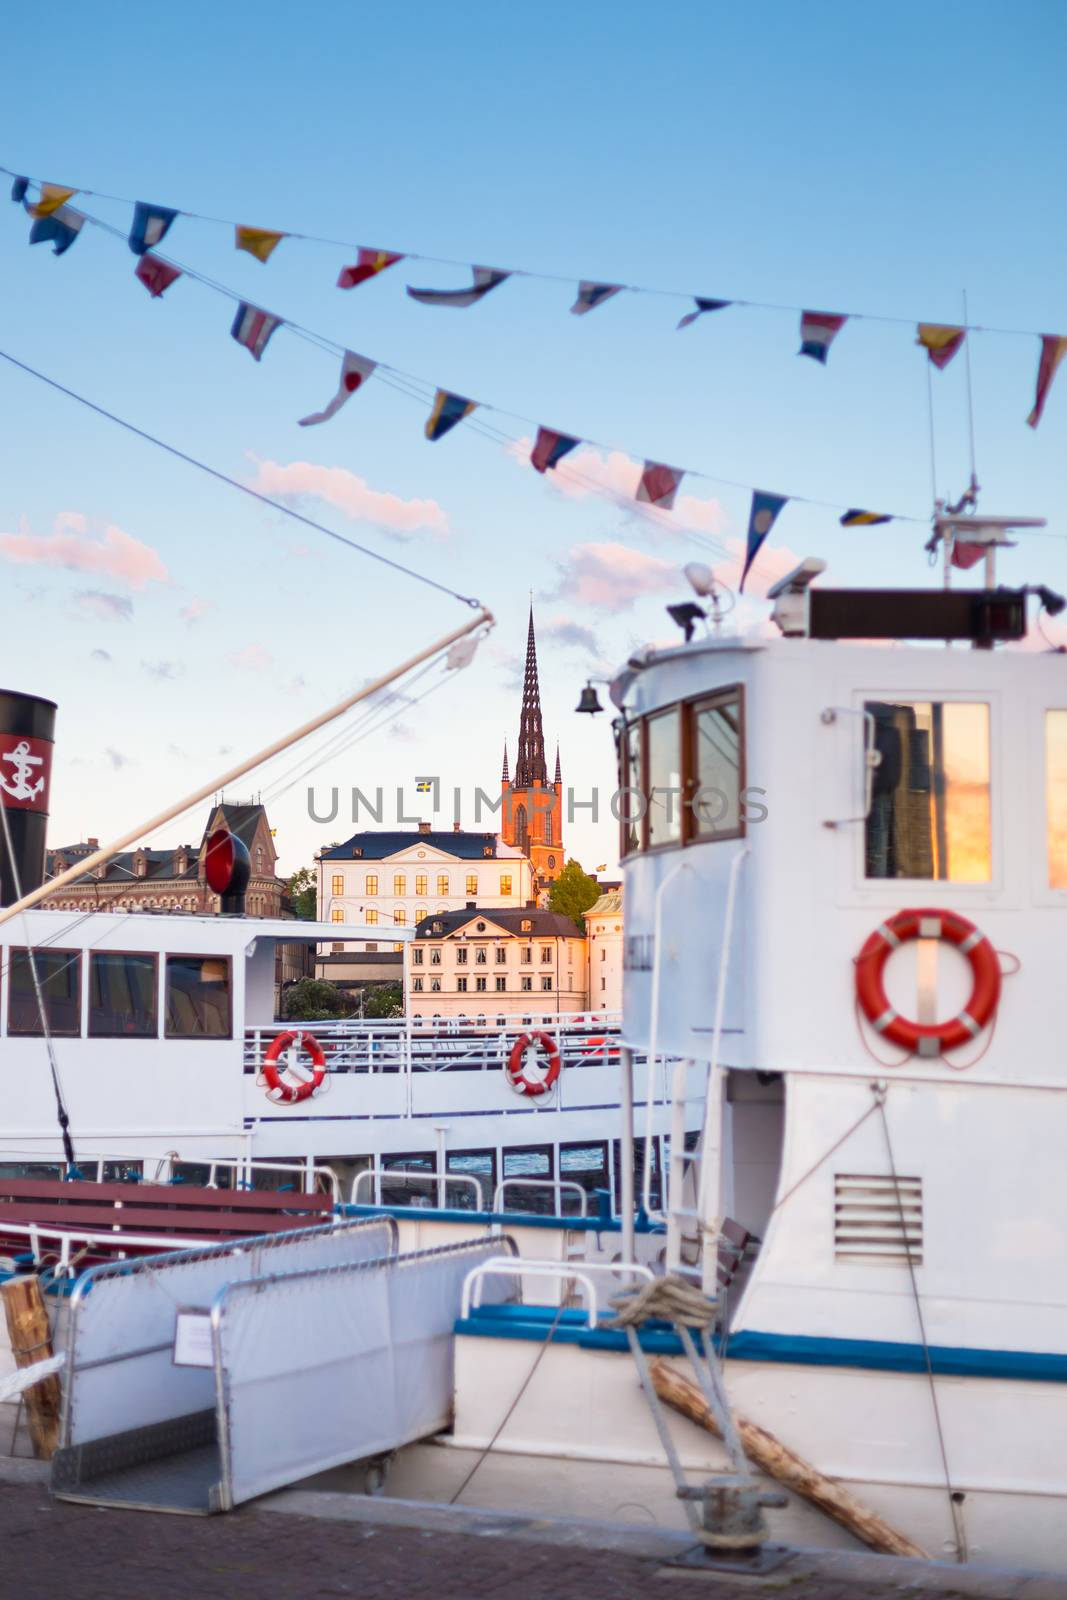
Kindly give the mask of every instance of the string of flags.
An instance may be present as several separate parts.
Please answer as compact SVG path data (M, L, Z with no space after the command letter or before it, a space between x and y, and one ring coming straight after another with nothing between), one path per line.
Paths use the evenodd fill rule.
M916 340L938 371L947 367L962 347L969 332L997 332L1038 338L1041 345L1035 402L1026 421L1033 427L1038 426L1053 378L1063 356L1064 335L1026 335L1024 330L917 322ZM92 196L94 191L31 179L0 166L13 179L12 198L23 203L37 223L57 215L56 224L31 230L31 243L50 241L57 256L69 249L80 232L82 215L67 204L77 194ZM677 330L688 328L709 313L734 308L789 309L757 301L681 295L675 291L581 279L570 311L584 316L623 292L690 299L693 307L679 319ZM425 306L464 309L477 304L513 276L563 282L558 276L529 270L470 265L471 285L454 290L407 285L407 297ZM800 354L826 367L831 347L849 320L872 320L905 324L907 319L862 313L838 313L800 308ZM135 201L129 236L130 249L142 256L160 243L178 217L201 221L222 222L193 212ZM453 265L463 264L419 254L353 245L358 254L354 264L342 267L336 285L350 291L404 260ZM339 241L236 223L225 223L233 229L235 248L266 264L284 239L338 245ZM176 278L151 271L138 275L153 296L160 297ZM27 197L31 185L39 191L36 202ZM99 196L113 201L122 197Z
M183 274L238 302L230 336L259 362L276 330L285 326L321 346L334 343L235 295L224 286L186 267L180 267L154 251L179 213L160 206L138 204L128 242L137 258L135 275L153 297L158 299ZM580 445L610 450L599 441L558 431L438 386L424 429L427 440L437 441L480 408L537 427L529 462L538 473L553 471ZM87 220L122 238L119 230L69 206L70 191L57 185L42 185L39 201L28 201L26 180L17 179L11 193L33 217L31 243L50 238L57 255L69 248ZM844 509L800 496L789 496L753 488L740 587L789 499L842 511L839 524L848 528L920 519L856 507ZM409 385L421 386L424 380L349 350L343 350L337 389L323 409L298 419L302 428L329 422L378 369ZM701 471L645 459L634 495L636 501L667 513L673 509L681 483L687 475L717 483L732 482ZM805 312L801 321L801 353L824 364L829 349L847 319L844 315ZM967 328L921 323L916 341L926 348L935 366L946 366L962 345ZM432 303L468 304L492 291L509 275L476 266L471 287L462 291L408 290ZM1032 425L1040 418L1055 373L1067 353L1067 336L1044 336ZM361 251L355 265L344 270L356 283L376 274L399 259L385 252ZM248 237L241 246L265 262L283 235L243 228ZM583 283L573 310L580 314L596 305L598 292L618 293L618 286ZM725 307L730 302L703 301L688 319Z

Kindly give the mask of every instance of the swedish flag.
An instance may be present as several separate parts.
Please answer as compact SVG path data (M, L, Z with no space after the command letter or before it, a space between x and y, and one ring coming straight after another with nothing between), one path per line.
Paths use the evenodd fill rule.
M415 785L417 793L428 793L432 792L432 780L421 780Z

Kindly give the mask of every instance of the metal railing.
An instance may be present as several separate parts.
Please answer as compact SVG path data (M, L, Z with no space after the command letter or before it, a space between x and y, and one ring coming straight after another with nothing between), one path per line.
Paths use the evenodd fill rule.
M481 1279L493 1273L513 1276L520 1280L526 1277L554 1279L564 1285L572 1281L582 1287L586 1294L587 1325L591 1330L597 1328L600 1308L596 1288L596 1277L610 1275L618 1277L627 1274L652 1281L655 1275L648 1266L637 1263L600 1263L583 1261L580 1266L543 1261L517 1259L510 1257L493 1257L472 1270L464 1281L460 1314L462 1320L469 1318L472 1309L477 1310L481 1303Z
M507 1207L504 1203L507 1189L514 1187L548 1189L552 1191L556 1199L557 1215L563 1216L562 1193L563 1189L577 1194L580 1201L580 1209L578 1215L584 1218L588 1216L588 1195L583 1186L575 1181L557 1178L543 1179L519 1176L512 1176L498 1183L494 1192L492 1210L496 1212L506 1211Z
M327 1164L317 1164L312 1161L299 1163L275 1162L270 1160L256 1161L235 1158L208 1161L209 1175L206 1187L216 1189L220 1187L216 1175L219 1169L231 1170L235 1181L230 1187L252 1189L256 1188L251 1177L256 1173L291 1173L299 1175L305 1181L305 1187L301 1192L312 1194L319 1192L317 1180L322 1177L328 1184L334 1205L341 1202L341 1182L335 1170ZM189 1165L202 1165L206 1163L190 1160ZM269 1188L260 1192L272 1192Z
M78 1262L71 1262L72 1247L106 1248L120 1260L125 1260L128 1250L165 1252L193 1248L199 1242L186 1236L128 1233L117 1229L103 1232L48 1228L35 1223L17 1224L4 1221L0 1225L0 1237L7 1239L11 1236L28 1240L35 1268L48 1263L47 1258L58 1253L54 1250L42 1248L42 1241L55 1241L60 1248L52 1276L73 1276Z
M382 1180L389 1182L399 1180L405 1183L409 1180L421 1181L437 1186L437 1209L445 1209L447 1185L466 1184L473 1189L475 1197L473 1210L481 1212L484 1208L482 1188L477 1178L469 1174L453 1172L441 1172L399 1167L382 1168L377 1166L370 1166L357 1173L351 1188L350 1203L356 1205L361 1203L359 1198L360 1186L365 1180L372 1180L374 1197L372 1204L381 1205Z

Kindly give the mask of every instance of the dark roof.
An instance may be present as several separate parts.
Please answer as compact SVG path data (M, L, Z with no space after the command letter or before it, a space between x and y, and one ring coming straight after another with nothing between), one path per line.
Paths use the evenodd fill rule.
M239 804L222 801L210 813L201 842L201 847L206 842L208 831L218 811L222 811L222 819L226 827L247 846L251 845L260 818L264 813L265 809L261 803Z
M343 843L323 852L320 860L353 859L382 860L418 842L465 860L487 859L486 850L491 848L492 858L496 858L498 842L496 834L438 830L420 831L383 830L356 833Z
M198 852L191 846L174 849L146 849L142 851L121 853L107 862L100 877L92 870L74 882L81 884L104 883L108 884L127 883L135 884L150 881L198 881ZM95 848L84 843L48 852L47 869L49 876L57 875L56 859L61 856L71 865L92 853ZM178 874L175 869L175 860L184 848L189 864L185 873ZM144 855L146 863L145 873L140 876L135 871L134 862L137 855Z
M546 937L585 937L572 919L560 913L521 907L483 908L456 910L426 917L416 924L416 937L447 936L480 919L493 923L507 932L519 935L525 931L531 938ZM527 930L521 928L522 921L528 921L532 926Z

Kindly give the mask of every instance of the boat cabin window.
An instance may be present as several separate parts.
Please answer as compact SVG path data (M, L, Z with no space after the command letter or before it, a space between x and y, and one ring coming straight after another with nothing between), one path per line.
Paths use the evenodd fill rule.
M742 765L740 698L734 690L692 704L688 708L687 822L692 836L703 839L715 837L739 837L743 831L741 815Z
M678 706L646 719L647 771L646 778L647 814L647 848L680 842L682 827L681 802L682 792L680 720Z
M866 819L865 871L867 878L986 882L991 878L990 734L989 705L969 702L867 702L864 710L873 720L873 746L880 759L873 770L870 808Z
M553 1177L553 1151L551 1146L522 1146L502 1149L502 1179L534 1179L534 1183L528 1187L519 1183L510 1184L504 1195L503 1204L505 1210L518 1210L540 1214L554 1214L557 1209L557 1197L552 1190L540 1186Z
M446 1186L447 1204L455 1209L472 1209L491 1210L495 1186L496 1157L493 1150L458 1150L446 1152L446 1168L449 1173L473 1177L479 1185L480 1197L476 1197L474 1189L468 1183L450 1184Z
M1055 709L1046 712L1046 792L1049 869L1049 885L1055 889L1067 889L1067 710Z
M621 825L621 853L624 858L640 850L743 837L745 826L743 689L736 684L637 719L626 727L620 741L620 793L616 806Z
M81 951L47 949L33 952L50 1034L58 1036L78 1036L80 1032L80 983ZM10 952L8 995L8 1035L38 1036L42 1034L41 1020L29 957L26 950L13 948Z
M559 1178L577 1183L591 1196L597 1189L610 1187L607 1143L602 1141L561 1144L559 1148Z
M157 959L154 954L92 951L89 958L89 997L88 1032L90 1037L156 1037L158 1030L157 993Z
M169 1038L228 1038L232 1037L231 1014L231 977L229 960L225 957L179 956L167 955L166 962L165 1034Z

